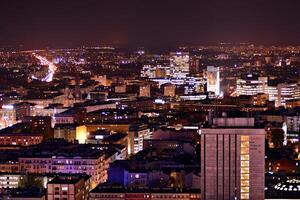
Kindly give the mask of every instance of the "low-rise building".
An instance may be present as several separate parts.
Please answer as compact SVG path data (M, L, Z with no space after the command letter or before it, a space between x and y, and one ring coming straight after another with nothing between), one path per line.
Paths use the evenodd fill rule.
M47 188L47 199L50 200L62 199L62 200L66 199L67 200L84 200L88 199L88 193L90 188L90 184L89 182L90 176L84 176L80 175L76 176L75 175L71 176L60 176L56 177L49 182L48 181Z
M28 146L38 144L42 142L44 137L43 132L39 133L35 133L31 127L30 124L22 123L18 123L20 124L15 124L14 126L5 128L5 129L0 130L0 145L11 145L24 146Z
M96 188L90 192L89 197L90 200L134 200L138 199L140 200L144 199L161 200L167 199L190 200L201 200L200 189L190 190L181 190L173 188L155 188L157 189L151 188L127 188L116 185L114 186L107 186L101 185Z

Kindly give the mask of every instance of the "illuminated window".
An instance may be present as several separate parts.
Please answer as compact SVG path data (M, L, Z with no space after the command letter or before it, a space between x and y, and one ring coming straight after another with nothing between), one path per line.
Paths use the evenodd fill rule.
M241 136L241 153L240 157L241 163L240 162L241 170L240 175L241 187L240 191L241 195L241 200L248 200L249 198L249 178L250 180L249 173L250 162L249 147L250 143L249 142L249 136Z
M68 187L62 187L63 192L64 191L67 191L68 189Z

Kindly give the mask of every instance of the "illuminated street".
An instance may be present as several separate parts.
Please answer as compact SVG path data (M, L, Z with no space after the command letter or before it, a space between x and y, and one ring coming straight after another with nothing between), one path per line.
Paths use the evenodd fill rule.
M55 63L51 62L44 57L41 56L34 53L32 55L40 61L42 65L47 65L48 67L48 73L45 77L41 79L42 81L51 82L53 79L54 74L57 69L57 67L53 64ZM34 76L33 78L35 78Z

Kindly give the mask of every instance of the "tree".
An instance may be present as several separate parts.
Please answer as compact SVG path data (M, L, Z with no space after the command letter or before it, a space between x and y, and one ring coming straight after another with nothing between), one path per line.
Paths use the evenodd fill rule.
M34 174L25 174L27 175L23 177L20 181L19 186L22 187L31 187L33 186L41 188L43 187L43 183L41 179L40 179Z
M272 142L275 148L281 148L283 146L284 138L284 131L281 129L273 129L271 132L271 134Z

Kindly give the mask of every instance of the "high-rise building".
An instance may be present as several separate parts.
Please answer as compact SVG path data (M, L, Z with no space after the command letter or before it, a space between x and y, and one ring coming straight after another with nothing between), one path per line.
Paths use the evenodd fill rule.
M170 65L172 73L170 75L175 78L184 78L189 75L189 53L187 52L171 52L170 55Z
M265 144L265 133L264 129L248 128L239 127L235 128L231 127L219 127L217 128L205 128L201 129L201 186L202 200L218 199L229 200L264 200L264 190Z
M220 94L220 71L219 67L209 66L207 66L207 92L214 92L216 96L219 96Z

